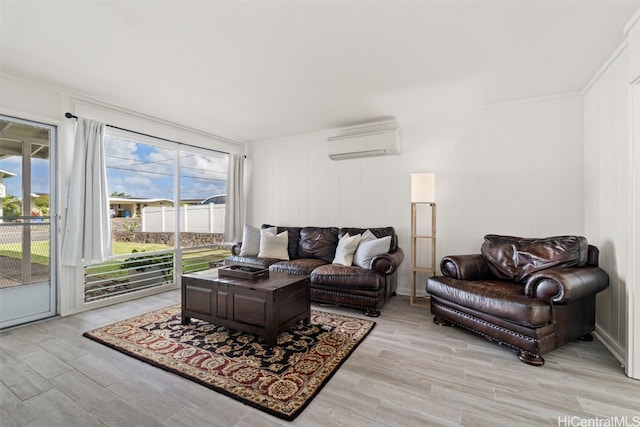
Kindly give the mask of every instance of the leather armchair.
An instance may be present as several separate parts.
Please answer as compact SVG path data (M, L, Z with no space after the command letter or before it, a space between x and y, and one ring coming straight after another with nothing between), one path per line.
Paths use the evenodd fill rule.
M430 277L427 281L427 291L431 298L431 311L437 324L444 325L458 325L515 350L522 361L528 364L539 366L544 364L543 354L576 339L593 340L591 333L595 328L595 295L608 286L608 274L598 266L598 248L588 244L585 238L577 236L561 236L542 239L529 239L507 236L487 235L480 254L449 256L443 258L440 265L443 276Z

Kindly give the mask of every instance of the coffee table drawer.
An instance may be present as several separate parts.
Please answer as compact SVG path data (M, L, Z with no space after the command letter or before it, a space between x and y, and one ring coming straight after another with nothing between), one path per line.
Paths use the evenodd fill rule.
M212 304L215 300L213 296L215 290L210 287L199 286L196 284L185 284L185 293L186 297L183 302L184 305L184 309L190 312L208 315L212 314Z
M193 314L193 317L198 317L197 314L207 317L214 317L224 319L228 319L228 315L233 311L229 309L229 293L228 286L221 284L212 285L212 283L207 281L191 280L183 285L183 310Z
M263 293L258 293L254 291L246 292L240 289L235 289L233 296L233 321L262 328L266 327L267 317L267 302L266 298L267 294Z

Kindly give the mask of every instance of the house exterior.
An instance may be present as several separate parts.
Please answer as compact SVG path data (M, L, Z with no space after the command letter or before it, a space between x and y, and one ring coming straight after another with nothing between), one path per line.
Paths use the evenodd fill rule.
M1 170L0 171L0 217L4 216L3 215L3 205L4 199L6 195L6 188L4 184L3 185L3 180L6 178L10 178L15 176L15 174L7 171ZM4 221L2 220L4 219L0 218L0 222Z
M112 217L133 218L139 217L145 207L173 207L174 204L172 200L161 198L144 198L122 197L109 197L109 204Z

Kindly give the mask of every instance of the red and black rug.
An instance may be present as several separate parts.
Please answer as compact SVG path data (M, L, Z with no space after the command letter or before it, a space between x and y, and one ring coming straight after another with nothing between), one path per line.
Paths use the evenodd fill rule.
M263 338L194 319L190 325L181 325L179 304L83 333L89 338L158 367L182 376L228 396L285 420L293 420L310 402L372 329L376 323L372 321L312 310L310 324L300 324L278 336L278 345L272 348L266 345Z

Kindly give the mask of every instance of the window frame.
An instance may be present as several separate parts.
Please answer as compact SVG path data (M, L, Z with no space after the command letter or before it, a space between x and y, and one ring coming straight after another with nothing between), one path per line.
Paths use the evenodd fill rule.
M183 247L180 228L182 211L179 207L182 199L180 190L182 178L180 156L186 153L210 157L229 157L231 153L215 149L210 149L170 140L120 128L108 126L105 130L105 139L114 138L173 151L173 174L172 178L173 186L174 222L173 226L174 242L172 249L145 252L145 255L140 255L129 256L125 254L114 256L115 260L127 258L131 265L137 265L135 258L139 257L149 259L164 259L169 254L172 259L172 265L171 272L172 280L163 284L158 284L138 290L132 289L101 298L87 300L87 283L85 274L83 300L85 305L90 305L103 303L105 299L118 302L137 298L144 295L166 291L180 286L180 278L183 273L185 252L192 252L215 246L213 245L206 245L194 247ZM226 170L219 173L226 174Z

